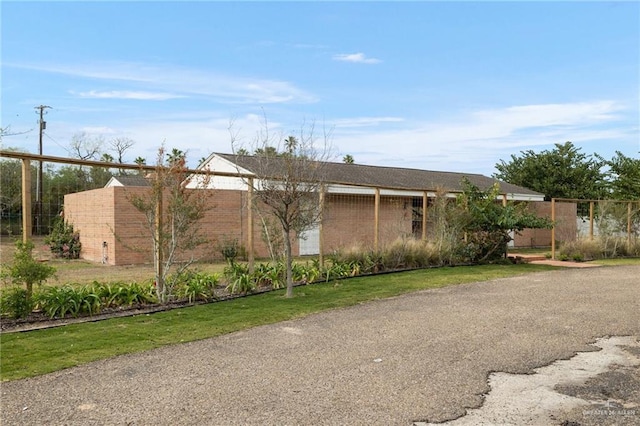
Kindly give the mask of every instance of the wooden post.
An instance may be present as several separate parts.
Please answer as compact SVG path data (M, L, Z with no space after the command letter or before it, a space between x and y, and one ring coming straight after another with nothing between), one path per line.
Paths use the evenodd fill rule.
M320 190L319 199L319 207L320 211L319 216L318 230L319 236L318 234L319 242L319 251L318 260L321 268L325 267L324 266L324 248L323 225L323 221L325 198L325 187L321 186Z
M589 215L589 221L590 219L589 228L589 239L592 240L594 239L594 202L590 200Z
M155 236L154 236L156 243L155 257L156 259L155 263L156 285L160 291L163 298L166 296L165 284L163 278L163 263L164 259L163 246L164 242L163 223L163 188L158 183L155 183L156 186L160 186L153 189L157 192L156 198L155 213ZM164 173L164 171L160 171L157 173ZM163 303L165 300L161 300Z
M377 251L379 244L379 220L380 198L380 189L375 187L374 215L374 250Z
M31 177L30 160L26 159L22 159L22 212L22 233L23 243L27 243L32 235L32 214L31 191Z
M551 220L553 224L553 226L551 232L551 256L552 260L555 260L555 251L556 247L555 232L556 227L555 220L555 198L552 198L551 203Z
M253 274L255 260L253 230L254 232L253 221L253 191L254 179L250 177L248 181L247 210L247 251L249 272Z
M427 218L428 198L427 191L423 191L422 204L422 240L426 241L427 239Z
M502 195L502 203L503 207L506 207L507 205L507 195L506 193Z
M632 202L628 202L627 215L627 238L628 248L632 247L631 246L631 240L632 220Z

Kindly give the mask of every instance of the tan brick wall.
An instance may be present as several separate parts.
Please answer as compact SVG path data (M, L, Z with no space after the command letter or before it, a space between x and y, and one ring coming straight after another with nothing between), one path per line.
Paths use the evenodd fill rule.
M130 203L131 196L144 194L149 188L129 187L112 187L65 195L65 215L79 233L83 245L81 255L83 259L98 262L103 261L103 242L107 242L106 259L109 265L152 263L152 240L145 216ZM325 198L323 232L325 253L356 244L372 247L374 240L374 195L351 195L329 194ZM208 242L183 256L204 260L221 259L220 246L224 240L236 240L247 248L247 193L243 191L225 190L207 190L209 207L200 223L201 234L207 236ZM412 198L381 196L379 218L379 243L381 247L401 236L410 236L412 232ZM576 203L556 203L557 232L563 239L576 233ZM550 246L551 230L526 230L515 238L515 247ZM262 223L258 214L254 212L253 238L256 258L268 257L267 247L262 237ZM534 202L529 207L542 216L550 218L550 203ZM298 245L294 236L294 255L298 254Z
M74 225L74 230L79 232L82 245L81 258L95 262L102 262L104 254L110 260L115 258L115 247L112 229L114 222L115 205L114 200L114 188L104 188L64 195L64 209L65 219ZM106 251L103 252L103 242L107 242Z
M141 196L149 191L149 188L133 187L111 187L65 195L65 216L80 234L82 246L81 258L100 263L103 259L103 242L107 243L106 260L109 265L119 265L152 263L152 237L145 216L134 207L130 200L132 196ZM227 190L207 190L209 207L199 224L200 232L208 241L194 250L182 253L179 259L193 258L199 260L221 259L219 247L226 240L236 240L246 248L248 239L246 192ZM268 257L268 251L262 237L261 222L259 216L254 212L253 238L256 257ZM294 255L298 254L298 244L293 243Z
M577 215L577 207L576 203L562 202L557 202L555 207L556 229L556 239L569 240L573 240L577 234L577 225L576 221ZM546 247L551 246L551 237L552 231L549 229L526 229L521 232L521 235L516 234L514 240L514 247ZM539 216L551 219L551 202L530 202L527 208Z
M375 197L371 195L347 195L329 194L325 200L325 209L323 219L324 249L328 252L344 247L356 245L373 246L374 242L375 216ZM379 245L381 246L392 241L401 236L411 235L412 218L411 214L412 210L411 204L412 198L381 196L380 200L379 223Z

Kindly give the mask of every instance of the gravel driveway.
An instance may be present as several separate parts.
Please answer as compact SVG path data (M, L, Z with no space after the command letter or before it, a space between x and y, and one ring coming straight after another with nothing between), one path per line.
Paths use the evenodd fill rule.
M409 425L416 421L438 422L463 416L468 408L482 406L490 372L533 373L533 369L574 356L577 352L598 350L591 344L603 336L640 336L640 266L560 270L430 290L313 315L303 319L269 325L214 338L101 361L36 378L2 383L1 425L318 425ZM548 419L536 419L541 424L554 424Z

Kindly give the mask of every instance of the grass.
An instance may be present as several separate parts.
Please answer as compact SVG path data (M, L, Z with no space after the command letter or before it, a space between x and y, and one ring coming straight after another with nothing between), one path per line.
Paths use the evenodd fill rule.
M222 302L179 309L160 313L71 325L50 329L0 335L0 375L3 381L31 377L119 355L139 352L162 346L209 338L261 325L302 317L316 312L354 305L372 300L390 297L410 292L470 282L483 281L552 269L548 266L523 264L519 265L492 265L433 269L357 278L295 288L293 299L285 299L283 290Z
M508 250L508 254L518 255L519 254L530 254L543 255L547 253L550 253L551 251L550 247L544 247L540 248L509 248Z
M613 266L636 265L640 265L640 258L616 258L612 259L601 259L588 262L591 263L606 266Z

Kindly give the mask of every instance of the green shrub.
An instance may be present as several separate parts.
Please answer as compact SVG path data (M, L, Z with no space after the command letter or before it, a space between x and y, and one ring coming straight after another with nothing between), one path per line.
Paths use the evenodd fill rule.
M199 272L190 272L183 282L181 282L177 289L177 294L179 298L186 299L189 303L193 303L196 301L208 301L216 298L215 289L219 282L221 277L217 274L210 274Z
M115 307L139 305L154 303L157 301L154 288L150 283L146 284L132 283L99 283L95 282L93 286L93 291L99 296L102 306L111 308Z
M34 303L33 298L27 296L27 290L19 287L15 287L2 291L0 298L0 315L4 316L8 316L15 319L25 318L33 311L35 303Z
M284 287L285 283L286 272L284 263L281 260L272 264L268 263L262 263L256 266L252 277L257 287L270 287L276 289ZM249 272L247 271L241 271L241 275ZM294 281L296 280L294 271Z
M240 246L238 240L234 239L224 238L222 242L219 245L219 249L222 256L224 260L230 263L234 263L236 259L240 254Z
M80 257L81 245L79 234L74 232L73 225L68 223L63 218L58 218L55 223L49 235L45 239L45 243L49 246L51 251L55 257L69 259L77 259Z
M229 284L226 288L230 293L235 294L245 294L254 290L256 286L254 281L250 274L244 273L236 276Z
M57 317L62 319L68 314L76 317L82 314L92 315L99 312L101 304L99 295L93 286L85 286L77 288L68 285L61 287L50 287L44 292L40 294L38 300L41 307L51 318Z
M11 265L2 268L2 275L10 278L13 283L19 285L24 284L26 291L26 297L30 298L33 292L33 284L40 284L55 274L55 268L47 265L34 259L32 253L34 246L33 242L29 241L25 243L18 241L16 243L16 250Z

